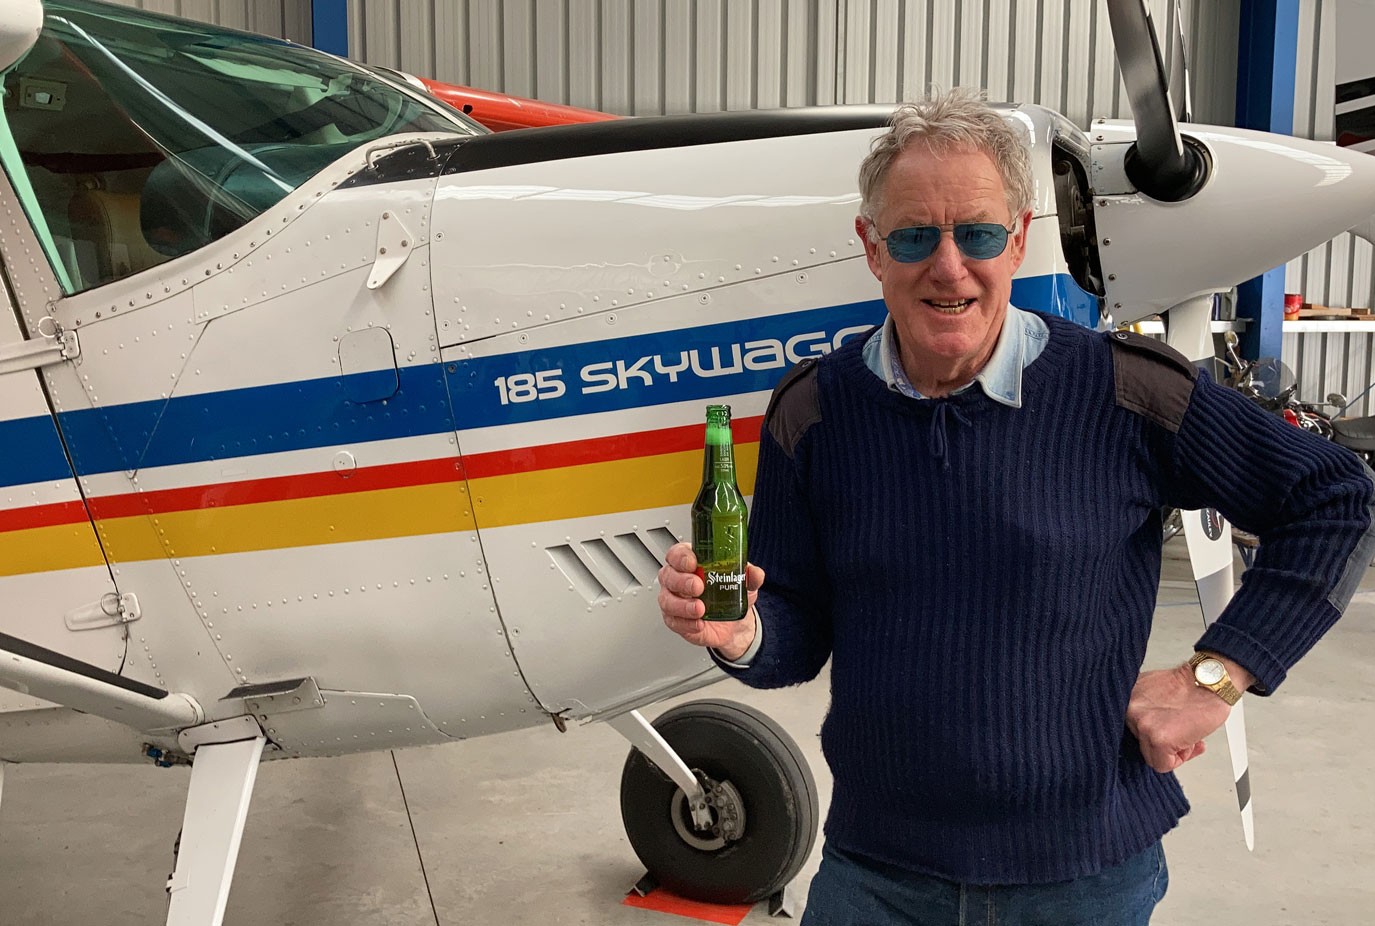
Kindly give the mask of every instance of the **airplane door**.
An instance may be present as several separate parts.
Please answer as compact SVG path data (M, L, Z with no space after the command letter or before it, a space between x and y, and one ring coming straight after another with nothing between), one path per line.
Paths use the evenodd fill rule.
M0 601L0 632L112 672L120 672L127 652L128 619L136 618L136 601L120 597L89 516L37 371L20 362L0 363L0 489ZM11 293L4 280L0 278L0 358L26 342ZM11 696L5 702L6 707L18 707Z

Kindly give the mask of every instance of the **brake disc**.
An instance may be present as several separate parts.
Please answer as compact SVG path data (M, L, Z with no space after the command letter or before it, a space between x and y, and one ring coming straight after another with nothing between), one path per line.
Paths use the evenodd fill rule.
M743 837L745 830L745 812L743 798L730 781L717 782L694 769L704 789L706 802L713 821L708 828L697 828L693 824L686 796L681 788L676 789L671 801L670 814L675 830L685 843L703 851L716 851Z

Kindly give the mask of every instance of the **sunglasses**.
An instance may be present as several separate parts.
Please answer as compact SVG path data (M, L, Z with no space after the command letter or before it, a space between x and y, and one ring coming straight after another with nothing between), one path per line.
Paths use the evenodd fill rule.
M1005 250L1011 229L994 222L974 222L946 226L926 225L895 229L880 239L886 242L889 253L895 261L906 263L918 262L929 258L938 248L943 228L950 228L957 248L965 256L972 259L985 260L997 257Z

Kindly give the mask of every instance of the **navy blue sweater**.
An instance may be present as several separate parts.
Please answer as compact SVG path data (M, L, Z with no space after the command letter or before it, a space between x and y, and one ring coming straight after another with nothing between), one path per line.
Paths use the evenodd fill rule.
M1162 506L1213 507L1263 539L1259 555L1230 606L1198 645L1234 659L1257 676L1256 691L1267 694L1338 617L1370 557L1372 482L1354 455L1274 418L1182 362L1137 351L1126 364L1108 337L1047 317L1051 335L1046 351L1024 372L1023 408L1001 406L976 389L943 399L912 399L892 392L863 365L858 338L780 385L765 422L750 530L752 559L768 573L759 601L764 642L747 670L727 669L752 687L778 687L814 679L830 658L832 703L821 736L835 786L825 831L834 846L909 869L972 883L1043 883L1092 874L1144 850L1189 809L1175 776L1151 771L1123 723L1129 695L1143 662L1159 579Z

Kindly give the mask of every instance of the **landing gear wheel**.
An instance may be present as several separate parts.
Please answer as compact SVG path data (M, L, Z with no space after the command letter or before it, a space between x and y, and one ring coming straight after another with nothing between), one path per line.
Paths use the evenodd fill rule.
M816 788L807 762L793 739L768 717L743 704L710 699L681 705L662 714L653 725L705 785L713 823L707 830L695 827L683 791L637 750L632 749L624 767L621 784L622 817L630 843L651 876L671 892L693 900L723 904L752 903L780 891L800 870L815 843L820 815Z

